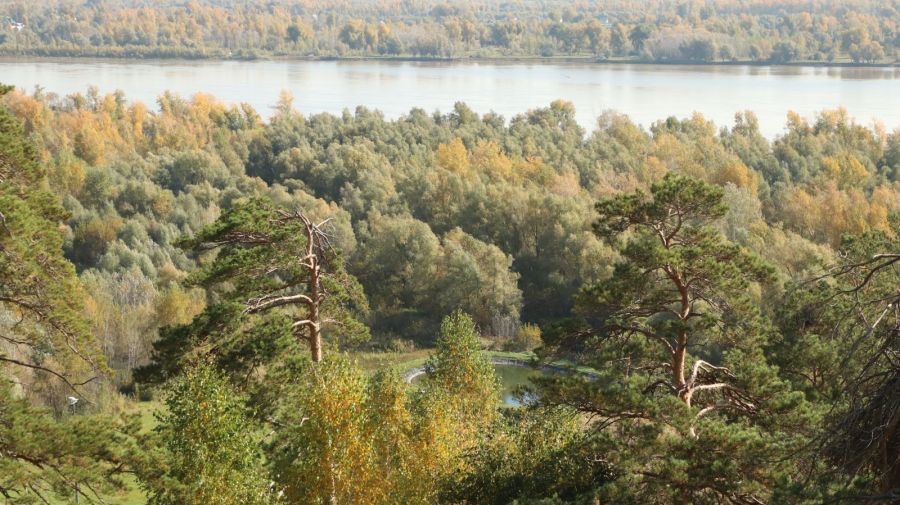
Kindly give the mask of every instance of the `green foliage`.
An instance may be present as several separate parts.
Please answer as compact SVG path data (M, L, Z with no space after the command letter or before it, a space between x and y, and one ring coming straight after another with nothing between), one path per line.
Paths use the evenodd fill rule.
M68 216L55 195L46 189L46 172L38 163L35 148L26 139L19 120L4 108L0 108L0 281L0 309L9 314L16 328L11 330L5 322L2 340L29 347L31 356L10 355L0 350L0 361L23 361L28 365L40 366L44 360L58 370L59 378L73 381L104 369L103 358L83 319L83 294L73 267L62 255L63 237L58 225Z
M369 216L367 232L353 269L360 272L360 279L378 315L376 330L401 332L428 342L432 341L438 323L443 315L459 309L472 314L479 326L488 330L494 318L505 316L518 321L522 295L517 285L517 275L511 271L512 259L495 246L481 241L456 227L439 240L426 224L407 216L388 217L375 214ZM418 335L413 325L419 325L425 335ZM377 271L367 267L374 264L381 266Z
M310 274L303 264L308 243L302 222L286 218L269 202L258 198L237 204L226 212L214 223L181 244L198 252L219 249L216 257L190 276L189 283L212 289L227 284L224 288L216 291L226 300L244 303L277 293L292 294L297 291L309 293L310 287L305 285ZM367 338L368 330L356 320L355 315L367 316L368 307L362 289L353 276L345 272L342 256L326 244L324 249L316 252L321 256L322 287L326 293L321 310L337 329L338 342L349 343Z
M620 248L621 257L610 279L585 288L578 303L584 321L561 327L547 335L545 353L558 351L600 371L590 377L570 376L541 379L541 402L551 405L568 405L593 416L596 433L610 465L620 477L601 489L607 499L624 502L731 503L770 499L791 488L790 481L799 477L799 466L771 463L777 454L799 449L808 438L803 424L816 421L799 394L791 391L762 353L769 333L754 295L754 284L771 281L772 269L738 246L730 243L709 224L726 214L722 190L699 181L669 174L651 187L650 198L639 192L599 201L596 232L608 241L628 233Z
M860 440L851 425L879 434L877 408L888 383L850 381L863 370L890 377L889 316L865 339L896 287L890 268L879 273L858 300L846 291L865 276L797 285L836 257L856 262L895 248L900 136L853 123L846 111L824 111L809 121L790 113L784 134L770 141L761 135L753 113L741 112L730 127L720 128L700 116L664 119L643 130L622 115L606 112L588 135L577 124L572 104L560 101L509 119L477 114L461 103L444 115L415 110L395 121L362 107L339 116L298 114L284 96L269 123L247 107L228 107L202 94L187 100L168 93L159 98L160 112L94 90L64 98L12 90L3 95L0 142L0 202L6 228L0 227L1 356L58 372L72 383L88 379L107 362L116 369L115 384L128 388L133 366L140 382L161 384L203 357L247 395L256 421L286 419L278 453L311 458L277 463L299 484L333 473L341 493L372 503L434 503L443 488L466 478L466 493L529 502L737 502L759 498L776 504L815 500L846 483L860 493L880 490L886 473L869 451L845 449ZM330 242L347 257L327 254L324 317L342 322L325 330L329 361L365 336L364 321L382 341L415 337L431 344L443 314L461 307L473 316L449 318L424 389L412 393L395 373L369 380L347 363L320 366L347 397L316 407L317 397L297 391L300 385L327 397L292 326L304 313L297 305L252 314L248 307L266 293L302 294L304 231L280 212L301 208L318 222L329 217ZM572 405L595 417L575 445L537 435L558 421L519 420L537 433L531 439L512 423L498 428L494 379L479 353L478 333L506 337L524 321L543 325L544 357L560 356L596 370L592 376L551 376L540 392L545 403ZM478 33L462 13L442 5L442 28L477 34L464 44L473 51L487 38L528 51L577 51L583 22L594 54L660 55L667 21L648 23L649 39L637 19L606 24L570 13L498 22ZM28 400L62 411L70 388L46 371L10 366L3 373L21 385ZM492 436L560 458L572 479L516 451L480 453ZM824 421L847 442L816 455L802 450ZM321 26L306 30L300 15L280 20L301 30L290 51L304 51ZM378 50L397 33L367 33L367 20L358 35L369 50ZM328 436L368 469L329 457ZM535 479L551 491L515 494L512 483ZM304 412L333 415L345 424L301 423ZM535 44L528 33L545 22L554 39ZM802 13L778 13L788 32L803 22ZM435 38L417 50L438 54L450 48ZM868 43L857 30L838 51ZM87 289L81 289L60 249L74 262ZM348 23L337 17L323 23L338 33ZM773 57L772 45L758 40L760 58ZM290 39L275 29L271 51ZM737 40L733 56L739 60L750 47ZM27 410L39 422L49 421L41 410ZM93 393L102 388L96 380L80 390ZM724 16L709 11L690 22ZM680 287L689 295L686 317ZM372 304L367 314L362 289Z
M257 426L251 422L241 395L228 384L227 378L207 364L201 363L187 370L167 387L164 412L157 414L156 440L161 446L155 459L145 468L140 468L141 485L148 492L150 505L182 504L261 504L274 502L274 494L262 469L263 459L258 449L259 441Z
M45 171L39 163L35 148L26 138L19 120L4 107L0 107L0 384L0 482L0 495L9 503L45 503L49 499L70 499L78 487L93 501L100 493L120 485L122 453L128 441L112 417L93 413L87 415L63 414L68 395L79 399L76 408L93 410L102 386L93 383L106 370L103 356L85 321L82 305L84 294L73 267L62 254L63 236L58 224L68 216L55 195L48 190ZM0 85L0 96L11 90Z
M712 221L726 214L722 190L699 181L670 174L651 188L652 199L640 193L619 196L597 203L599 217L594 227L598 235L610 242L629 229L633 231L626 243L620 246L621 261L617 263L610 279L586 288L579 298L580 309L586 316L602 318L598 331L626 339L636 336L649 337L677 350L680 339L687 339L684 345L753 345L754 337L746 334L754 323L756 302L753 298L753 283L771 281L773 270L744 249L725 240L718 231L709 226Z
M897 251L897 216L891 218L893 233L873 232L844 238L841 259L826 274L805 285L792 287L777 311L779 337L772 342L770 353L796 388L817 400L825 411L823 427L813 456L827 458L828 464L835 464L838 468L822 469L820 476L826 481L825 488L838 499L889 495L900 489L900 466L896 458L884 455L897 454L900 439L892 428L900 417L900 406L897 396L898 370L895 359L897 326L895 253L887 251Z
M582 430L582 422L574 411L563 409L540 409L536 410L507 410L497 426L492 427L490 436L468 455L472 468L447 490L447 500L453 503L491 504L504 505L510 503L531 503L540 499L551 498L564 502L593 498L596 490L612 477L608 465L598 454L599 448L591 441L591 435Z
M213 356L218 368L236 377L245 377L248 371L260 367L287 352L304 352L303 348L297 345L290 331L290 319L283 315L273 314L247 321L243 314L244 306L234 302L212 303L188 324L161 328L159 339L154 343L150 363L135 370L134 376L136 381L143 384L158 385L179 374L185 365L214 345L216 350Z
M130 446L120 424L107 415L67 415L57 418L48 409L36 408L24 399L16 397L13 389L5 385L0 390L0 477L0 490L5 502L12 504L44 503L48 500L73 500L77 485L83 495L81 499L93 504L99 494L119 489L124 486L119 469ZM5 384L9 375L0 374Z
M441 325L440 335L436 343L436 351L425 364L426 376L424 389L426 393L433 388L439 389L452 397L460 410L459 414L472 423L482 423L487 421L486 417L498 401L498 390L499 386L489 359L481 353L481 343L473 320L465 313L457 311L445 318Z
M283 217L271 203L258 198L237 203L212 224L182 242L183 246L201 253L212 250L217 253L187 279L190 284L204 287L218 300L210 305L189 324L165 329L154 346L153 363L136 371L138 381L153 383L177 373L183 363L197 353L213 355L219 366L239 378L308 344L311 337L300 332L303 328L293 322L306 316L306 312L286 303L273 303L271 311L254 309L280 297L316 297L323 324L328 323L334 327L333 340L336 345L346 345L368 338L368 329L355 318L357 314L364 316L368 308L362 289L353 277L344 271L342 258L332 250L318 251L322 259L320 285L314 287L325 295L314 294L308 281L310 273L306 265L307 237L303 223Z

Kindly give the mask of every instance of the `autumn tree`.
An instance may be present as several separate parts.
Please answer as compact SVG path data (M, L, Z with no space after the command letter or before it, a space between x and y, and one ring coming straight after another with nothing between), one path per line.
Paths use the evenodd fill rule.
M318 504L343 503L376 504L384 496L383 487L391 484L381 480L373 464L377 449L369 438L366 405L366 381L360 370L341 356L329 357L319 364L313 366L306 360L293 360L273 373L289 386L277 388L281 399L272 416L277 428L267 451L276 481L282 486L288 502Z
M426 374L412 408L418 419L411 437L417 448L416 467L411 487L417 503L434 503L444 487L451 485L457 477L472 470L472 460L467 457L490 432L490 427L498 418L500 402L498 381L489 359L482 353L479 337L473 320L463 312L457 311L443 319L435 351L428 359L425 365Z
M426 374L425 389L437 388L450 395L455 401L455 408L459 409L459 413L472 430L489 421L497 404L498 397L497 383L490 361L480 353L481 349L478 332L471 317L461 311L457 311L444 318L436 345L436 352L430 356L425 365Z
M590 503L595 493L611 476L607 462L597 457L594 436L584 429L579 414L572 409L551 409L507 409L495 425L490 428L491 435L483 439L467 456L472 466L467 472L459 474L453 482L444 489L444 498L453 503L506 505L512 503L536 500L556 500L547 503Z
M290 503L425 504L435 503L443 485L449 484L458 473L469 467L467 452L474 448L497 417L499 402L496 379L490 363L482 353L472 319L464 314L456 313L445 318L435 352L426 363L427 373L420 390L414 391L395 371L383 370L370 379L346 357L330 354L319 365L295 358L273 369L273 394L282 398L272 414L274 431L268 451L272 473Z

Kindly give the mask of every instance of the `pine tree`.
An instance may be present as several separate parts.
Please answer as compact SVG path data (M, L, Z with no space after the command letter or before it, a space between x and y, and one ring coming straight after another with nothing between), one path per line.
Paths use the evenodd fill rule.
M602 457L620 477L604 489L609 500L626 503L765 503L789 484L794 468L779 457L803 440L794 431L803 421L802 396L792 392L762 354L770 330L759 312L759 286L771 280L772 269L735 244L731 244L711 225L726 212L722 190L697 180L671 174L652 186L649 196L641 192L616 196L597 203L596 235L617 246L621 257L609 279L583 289L577 303L582 319L564 324L547 334L545 356L566 355L599 371L596 375L554 377L541 380L541 401L550 405L567 405L592 416L596 434L604 440Z
M5 503L45 503L51 499L71 499L77 491L87 503L97 502L102 492L122 483L115 477L120 474L124 441L114 420L101 415L80 415L73 411L58 419L67 396L77 399L82 409L93 409L89 387L105 370L103 359L83 317L82 301L84 297L73 267L63 256L60 223L67 215L56 198L48 190L45 174L18 121L0 106L0 480L0 495ZM38 402L58 407L55 417L51 409L33 406ZM12 384L29 384L24 390L14 391ZM10 91L10 87L0 85L0 95ZM40 395L41 386L50 393Z
M178 373L185 359L196 353L209 353L216 357L218 366L244 378L261 365L298 352L305 346L314 362L323 361L323 335L329 327L336 347L368 338L368 329L356 318L365 316L368 310L365 296L356 279L345 271L341 255L331 246L325 220L317 224L303 212L280 209L264 199L254 198L237 204L193 237L182 241L184 247L202 255L203 266L188 279L189 284L205 287L215 301L188 325L164 329L154 347L152 363L136 371L137 381L148 383L158 383Z

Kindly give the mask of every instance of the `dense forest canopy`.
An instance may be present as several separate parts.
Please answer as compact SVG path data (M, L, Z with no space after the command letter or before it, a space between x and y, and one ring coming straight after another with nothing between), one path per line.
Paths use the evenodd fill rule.
M807 1L776 2L719 0L707 2L657 0L646 2L615 0L596 2L562 0L501 2L479 0L445 1L349 1L279 0L265 3L212 0L177 2L39 0L35 2L6 2L0 8L4 23L0 36L0 52L9 55L222 58L249 58L275 56L312 57L409 57L425 58L494 57L580 57L667 62L822 62L895 63L900 42L897 0Z
M856 124L845 110L825 110L810 120L788 112L783 133L771 140L761 135L752 111L736 112L733 124L715 125L702 116L662 118L645 130L620 113L605 112L590 132L577 125L572 104L561 100L511 118L475 113L462 102L441 114L414 109L394 121L364 107L338 114L303 115L285 93L268 122L247 105L229 106L204 93L188 98L166 93L154 107L93 89L64 97L4 88L0 103L0 361L13 388L0 390L0 494L11 503L30 503L43 496L71 499L74 489L95 503L136 480L150 503L404 503L686 503L708 504L819 503L828 499L895 504L900 485L896 286L900 200L900 132ZM519 409L502 408L486 346L573 369L538 380ZM356 358L426 347L424 383L413 387L395 369L362 370ZM163 399L152 431L124 415L133 397Z
M669 118L643 130L618 113L605 113L589 135L575 123L573 106L561 101L507 120L492 114L480 116L461 103L450 113L434 116L417 109L393 122L361 106L353 114L304 116L294 110L287 95L268 124L247 106L226 106L201 93L189 99L167 94L159 98L159 113L127 100L121 93L102 96L93 91L64 97L13 91L2 102L20 118L47 166L49 183L68 212L63 247L90 292L88 307L112 367L127 371L144 362L157 327L186 322L204 306L202 293L181 283L204 259L177 244L182 236L195 234L242 198L257 195L283 206L301 208L317 221L330 218L331 240L365 290L374 334L428 341L442 315L461 307L487 333L502 336L513 333L520 321L542 323L568 314L580 286L609 276L618 253L592 233L595 199L648 186L667 172L682 173L722 186L729 210L715 225L727 236L777 265L786 278L798 279L832 255L843 234L891 229L888 216L899 209L900 134L855 125L844 110L823 111L812 123L789 113L784 134L770 142L760 134L752 112L737 113L734 125L720 129L699 115L685 119Z

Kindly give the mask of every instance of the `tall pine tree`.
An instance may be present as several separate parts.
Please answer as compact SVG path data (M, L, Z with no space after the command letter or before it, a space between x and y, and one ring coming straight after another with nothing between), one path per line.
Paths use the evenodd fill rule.
M596 235L618 248L621 257L609 279L583 288L577 302L581 318L558 327L546 336L545 356L564 355L599 371L594 377L562 376L542 380L541 400L548 405L567 405L591 416L598 436L606 439L598 456L621 476L605 488L607 499L624 503L765 503L790 486L794 468L780 456L800 441L791 429L803 419L796 407L800 400L780 378L762 353L770 330L759 312L760 286L772 280L772 270L745 250L727 240L711 225L726 212L721 189L696 180L671 174L652 186L649 196L641 192L617 196L597 203Z

